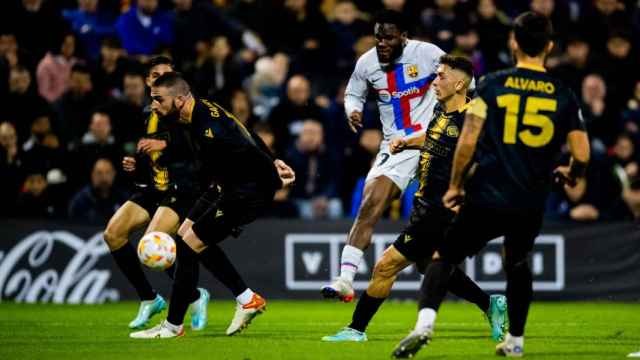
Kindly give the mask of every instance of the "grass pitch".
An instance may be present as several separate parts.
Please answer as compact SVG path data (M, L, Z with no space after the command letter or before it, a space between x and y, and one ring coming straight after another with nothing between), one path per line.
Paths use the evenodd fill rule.
M233 337L224 336L224 332L233 314L234 304L228 301L212 301L209 310L209 326L202 332L193 332L188 329L184 338L157 340L129 340L127 325L137 310L137 304L131 302L93 306L29 305L0 303L0 359L65 359L113 360L126 359L241 359L261 360L266 359L388 359L394 346L413 326L416 316L416 304L408 302L387 302L381 309L367 331L368 343L322 343L320 338L348 324L355 305L315 301L271 301L265 314L257 318L247 331ZM640 304L600 303L534 303L530 312L525 345L525 357L533 359L624 359L629 352L640 350ZM417 355L417 359L496 359L493 353L495 344L488 337L488 325L477 309L471 304L446 302L439 313L434 341ZM154 325L166 316L166 312L151 321Z

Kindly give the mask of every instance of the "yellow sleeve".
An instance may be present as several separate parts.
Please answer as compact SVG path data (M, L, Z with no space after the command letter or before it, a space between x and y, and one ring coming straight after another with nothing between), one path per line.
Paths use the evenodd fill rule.
M467 113L474 115L483 119L486 119L487 115L487 104L480 97L476 97L470 102L469 107L467 110Z

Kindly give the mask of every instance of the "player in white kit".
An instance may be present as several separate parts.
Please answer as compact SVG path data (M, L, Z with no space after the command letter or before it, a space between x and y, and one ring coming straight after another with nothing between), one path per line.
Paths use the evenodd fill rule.
M377 15L374 31L376 46L365 53L358 60L345 92L345 108L351 130L355 132L362 127L362 109L369 91L375 92L383 129L384 138L374 163L366 178L363 200L341 256L341 269L339 277L321 289L323 296L327 298L338 298L347 303L353 299L354 293L352 284L364 251L371 243L373 228L394 196L405 189L417 171L420 154L419 150L410 150L392 155L389 150L390 141L394 138L407 136L425 131L431 118L437 101L431 84L435 77L440 58L444 53L440 48L430 43L408 39L407 28L407 20L398 12L386 10Z

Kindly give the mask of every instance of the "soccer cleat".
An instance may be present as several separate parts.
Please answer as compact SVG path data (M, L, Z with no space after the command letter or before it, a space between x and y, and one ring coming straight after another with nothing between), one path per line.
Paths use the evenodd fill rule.
M202 288L198 288L200 295L199 299L191 304L191 328L196 331L202 330L206 327L208 320L208 305L210 297L209 293L206 289Z
M411 331L408 336L407 336L397 345L392 354L392 357L397 358L412 358L421 348L425 346L431 341L433 334L431 328L423 332L419 332L415 330Z
M321 341L332 342L364 342L368 340L366 335L367 334L348 327L345 327L335 334L336 335L324 336Z
M248 326L254 318L262 313L266 310L266 302L259 294L254 294L250 302L245 305L238 303L236 307L236 311L230 325L226 331L226 335L232 336L240 332Z
M631 353L626 356L629 358L640 358L640 351L632 353Z
M354 297L354 292L352 284L340 277L337 277L331 285L326 285L321 288L321 292L324 298L337 298L342 301L346 303L351 302Z
M491 338L495 341L503 341L508 325L507 300L505 296L501 295L491 295L489 308L486 314L485 314L491 328Z
M166 338L181 337L185 335L184 328L182 325L179 326L177 331L172 330L167 323L165 319L159 324L149 329L131 333L129 338L144 339L153 339Z
M167 306L166 301L158 294L154 300L145 301L141 301L138 313L135 319L130 322L128 326L132 329L138 329L143 327L147 325L149 321L154 315L159 313L168 307Z
M496 346L496 355L500 356L509 357L523 357L523 347L519 346L508 341L504 341Z

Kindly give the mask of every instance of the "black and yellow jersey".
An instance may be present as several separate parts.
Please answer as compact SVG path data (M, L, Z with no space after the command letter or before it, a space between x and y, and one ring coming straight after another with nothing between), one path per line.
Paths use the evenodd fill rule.
M196 148L201 171L201 178L220 184L226 193L247 186L257 187L266 191L274 191L282 186L274 164L272 155L260 138L248 129L232 114L216 103L205 99L195 99L192 112L191 118L180 120L190 124L190 134Z
M189 133L187 127L174 120L164 119L160 119L155 112L146 109L147 116L145 123L145 129L143 138L163 140L167 142L167 146L164 150L152 152L151 154L139 156L145 163L140 166L146 174L146 182L158 191L167 191L172 184L179 184L185 186L196 186L197 182L196 172L196 161L194 151L189 138Z
M460 109L445 114L441 104L437 104L434 110L434 115L427 128L426 133L425 142L421 151L418 172L419 188L415 196L430 205L443 206L442 199L448 188L453 158L457 142L464 120L467 104Z
M544 68L527 65L520 65L517 67L493 73L480 80L477 90L477 97L473 100L468 112L486 119L482 134L479 140L476 155L479 165L467 187L467 194L469 201L491 208L526 209L543 209L551 185L552 173L561 146L566 143L567 135L571 130L585 130L584 124L577 99L569 88L547 74Z

